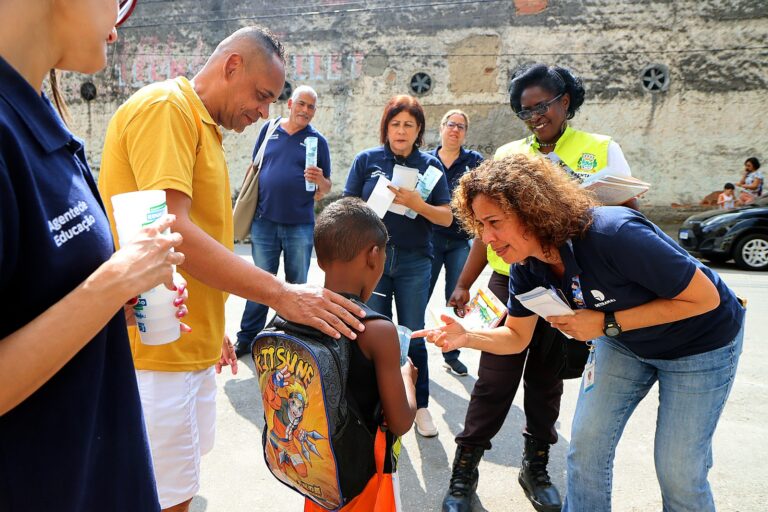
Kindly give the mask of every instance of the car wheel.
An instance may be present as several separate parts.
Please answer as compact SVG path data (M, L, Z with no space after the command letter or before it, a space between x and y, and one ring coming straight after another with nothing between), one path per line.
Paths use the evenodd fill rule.
M746 237L739 241L734 252L734 259L737 265L741 268L749 270L763 270L768 269L768 235L764 234L753 234Z

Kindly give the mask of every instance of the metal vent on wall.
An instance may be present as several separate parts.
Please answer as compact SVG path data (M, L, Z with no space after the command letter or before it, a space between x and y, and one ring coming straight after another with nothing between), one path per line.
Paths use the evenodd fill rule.
M293 91L293 87L292 84L286 81L284 84L283 90L278 98L278 100L284 101L288 100L291 96Z
M81 98L88 102L89 102L96 98L97 94L97 90L95 85L91 81L87 81L81 84L80 91Z
M660 64L651 64L643 68L640 75L641 83L644 89L651 92L662 92L667 91L670 83L670 76L669 69L666 65Z
M432 78L426 73L421 72L414 74L411 78L409 86L412 92L417 95L423 95L427 93L431 90L432 86Z

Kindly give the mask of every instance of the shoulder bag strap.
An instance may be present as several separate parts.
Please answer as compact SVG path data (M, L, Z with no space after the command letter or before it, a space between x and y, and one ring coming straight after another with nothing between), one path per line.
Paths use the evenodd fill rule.
M265 137L253 161L254 166L261 167L263 160L267 144L273 134L279 125L281 118L279 117L272 120L265 134Z

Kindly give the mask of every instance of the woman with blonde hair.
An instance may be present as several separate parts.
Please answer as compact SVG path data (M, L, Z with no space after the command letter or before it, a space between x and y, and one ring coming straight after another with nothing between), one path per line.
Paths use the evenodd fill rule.
M461 110L453 109L445 113L440 124L440 145L430 153L441 161L445 171L449 189L451 194L456 187L461 176L483 161L483 156L477 152L463 147L470 123L468 115ZM447 305L468 256L472 237L463 230L455 219L449 227L435 226L433 233L433 255L429 296L433 293L441 269L445 266L445 282L444 297ZM443 353L444 367L457 375L467 375L467 367L459 359L459 350Z
M655 383L659 382L659 404L654 444L655 465L665 510L715 511L707 476L711 462L713 433L731 389L743 341L744 310L736 297L715 272L700 263L642 215L626 207L596 207L591 196L543 157L518 154L496 161L486 163L462 177L452 202L460 220L510 265L508 315L504 325L493 330L467 331L446 316L442 328L412 333L447 350L471 348L498 354L521 353L530 343L538 318L515 297L539 287L556 291L573 310L573 314L546 318L551 325L573 338L572 343L587 342L591 352L584 374L572 427L564 511L610 511L614 452L630 415Z

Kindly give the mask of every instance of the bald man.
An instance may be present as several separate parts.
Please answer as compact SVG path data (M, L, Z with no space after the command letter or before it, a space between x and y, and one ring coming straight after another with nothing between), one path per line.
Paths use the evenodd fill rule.
M332 336L356 336L349 326L362 330L360 309L342 297L321 288L288 284L234 255L231 194L220 128L241 132L260 118L268 118L269 106L280 95L284 82L284 51L281 43L267 30L253 27L240 29L220 43L198 74L190 81L183 77L146 86L134 94L120 107L108 125L98 185L115 233L110 196L138 190L165 189L168 209L177 219L172 229L182 234L185 263L179 270L187 280L189 290L187 322L193 330L173 343L158 346L144 345L135 329L129 334L162 509L169 511L186 511L199 488L200 457L212 449L215 429L215 372L229 364L235 374L237 361L233 347L225 335L224 304L229 292L272 307L285 317L317 328Z

